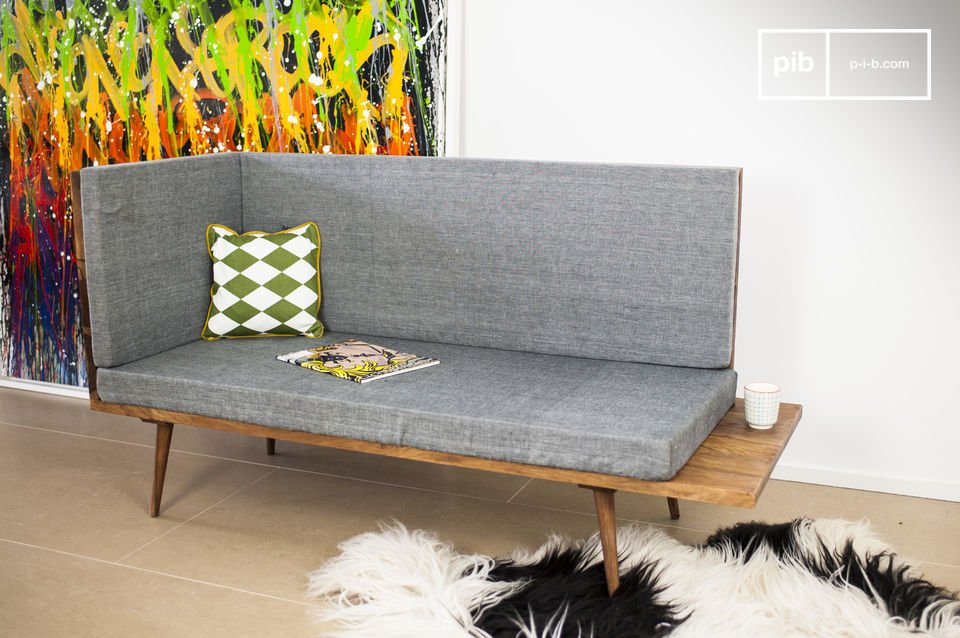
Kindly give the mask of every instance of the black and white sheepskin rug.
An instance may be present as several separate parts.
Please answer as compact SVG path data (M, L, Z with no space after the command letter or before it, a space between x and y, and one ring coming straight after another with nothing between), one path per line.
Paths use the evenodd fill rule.
M955 595L922 579L916 569L902 560L862 522L800 519L786 524L743 523L717 532L701 546L686 546L649 525L620 528L621 586L613 597L607 596L598 539L571 541L555 536L534 552L515 552L511 559L499 560L482 555L460 553L431 534L395 525L345 541L340 547L342 553L311 575L309 595L318 602L317 616L323 636L349 638L461 637L508 638L792 637L857 638L900 636L960 637L960 602Z

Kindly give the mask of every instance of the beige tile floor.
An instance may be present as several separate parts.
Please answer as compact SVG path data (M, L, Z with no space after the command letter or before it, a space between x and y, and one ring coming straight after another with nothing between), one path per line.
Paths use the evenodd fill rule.
M552 531L580 537L594 532L590 494L570 486L278 442L278 456L267 457L262 440L180 426L175 430L161 517L151 520L145 511L152 470L152 428L132 419L90 412L82 401L0 388L0 637L89 636L307 636L324 634L310 619L311 604L304 597L306 575L334 553L338 542L390 520L437 532L465 551L501 555L518 545L537 545ZM656 525L685 542L698 543L719 526L752 519L780 522L800 516L870 519L879 533L903 555L919 562L930 580L954 590L960 589L960 504L773 480L755 511L683 502L680 521L670 521L664 499L624 494L618 496L618 513L624 523L638 521Z

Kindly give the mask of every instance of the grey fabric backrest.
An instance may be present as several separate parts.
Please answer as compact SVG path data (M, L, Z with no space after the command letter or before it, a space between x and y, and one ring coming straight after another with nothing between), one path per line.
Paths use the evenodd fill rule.
M739 215L740 169L530 162L468 159L242 154L243 230L272 231L310 221L318 223L322 238L322 317L329 330L553 354L704 368L726 368L731 361Z
M81 170L81 201L94 361L98 367L110 367L136 360L198 339L206 317L212 274L210 260L205 250L205 228L212 221L240 229L242 223L239 154L226 154L99 167Z

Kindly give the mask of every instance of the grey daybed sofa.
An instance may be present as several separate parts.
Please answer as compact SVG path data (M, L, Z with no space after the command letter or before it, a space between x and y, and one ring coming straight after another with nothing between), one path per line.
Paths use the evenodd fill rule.
M85 169L74 176L77 233L93 408L129 415L157 424L157 457L151 514L158 514L173 423L232 430L267 437L269 450L278 438L579 483L595 491L610 590L617 586L613 491L620 489L751 506L799 418L799 406L787 406L780 427L768 434L748 430L734 405L737 376L732 368L739 227L740 169L525 162L485 160L258 154L226 154ZM322 233L322 319L328 331L323 338L200 340L212 275L203 239L206 225L215 222L243 231L272 231L314 220ZM442 360L439 366L359 386L275 361L275 354L354 336ZM714 442L701 448L686 474L676 475L710 434Z

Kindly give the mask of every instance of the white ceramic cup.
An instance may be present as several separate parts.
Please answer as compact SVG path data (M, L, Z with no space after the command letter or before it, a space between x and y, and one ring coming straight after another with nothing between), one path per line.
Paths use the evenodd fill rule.
M779 411L781 390L779 386L769 383L751 383L744 386L744 400L746 421L750 427L757 429L769 429L777 422Z

